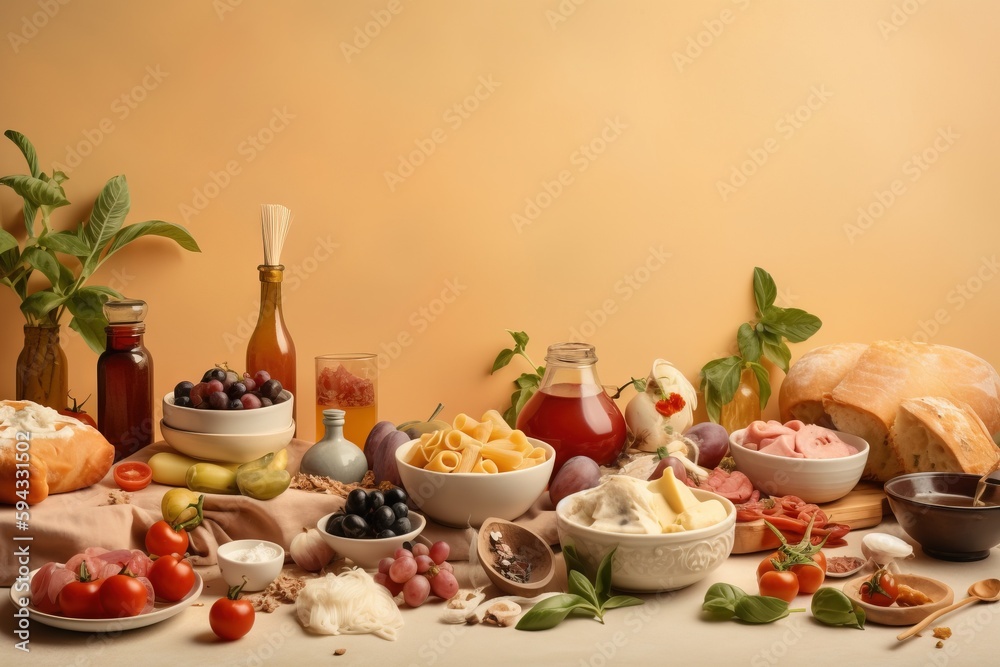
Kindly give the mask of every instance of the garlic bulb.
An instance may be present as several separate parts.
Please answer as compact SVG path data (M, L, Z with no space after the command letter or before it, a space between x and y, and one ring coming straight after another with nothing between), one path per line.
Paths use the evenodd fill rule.
M299 566L308 571L318 572L334 558L335 552L325 541L316 528L309 529L303 528L303 532L295 536L290 543L289 553L293 561Z
M886 567L893 572L899 572L899 567L894 561L898 559L905 559L913 556L913 547L899 537L884 533L871 533L864 536L862 542L862 554L868 559L879 567Z

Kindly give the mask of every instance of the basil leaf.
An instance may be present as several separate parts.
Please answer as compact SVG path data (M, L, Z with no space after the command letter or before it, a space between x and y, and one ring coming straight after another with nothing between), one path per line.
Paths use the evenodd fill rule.
M811 605L811 611L816 620L826 625L855 627L863 630L866 618L864 610L856 604L845 594L839 590L828 587L822 587L814 593Z
M576 595L566 594L561 594L547 598L536 604L516 624L516 629L532 631L550 629L566 618L573 610L584 609L591 607L584 599ZM593 609L595 616L598 610Z
M608 599L602 606L602 611L618 608L641 605L645 603L643 600L632 596L622 595L618 595Z
M515 353L512 349L503 349L497 356L490 372L492 374L508 365L513 358Z
M601 604L594 586L584 574L578 571L570 570L568 578L568 593L579 596L595 607L600 608Z
M748 323L743 323L739 328L737 334L737 341L740 353L744 360L751 361L758 361L761 355L762 351L761 341L757 334L755 328Z
M770 383L768 370L763 366L756 362L750 362L749 365L755 376L758 384L759 400L760 409L763 411L772 392Z
M783 372L788 373L791 352L787 345L779 339L779 343L773 343L765 339L762 346L763 350L763 356L780 368Z
M515 342L515 352L522 351L526 348L530 337L524 331L516 332L509 330L507 330Z
M605 555L598 567L594 586L598 600L603 604L607 600L611 597L612 564L617 547L615 547Z
M785 617L789 615L789 604L783 600L777 598L757 595L747 595L737 600L734 609L734 615L739 619L747 623L756 624L770 623Z
M771 275L763 269L755 266L753 280L753 288L754 296L757 307L759 313L763 314L768 307L772 306L777 296L777 292L776 285Z
M782 309L780 314L773 320L766 322L765 326L786 338L789 342L796 343L804 341L819 330L822 324L819 318L803 310L795 308Z
M580 558L574 545L570 544L563 547L562 551L568 571L577 571L590 578L591 574L585 562Z
M731 618L735 612L735 607L738 601L746 596L746 593L741 589L735 586L723 583L718 583L711 586L706 593L702 608L705 611L717 616L724 618Z
M740 357L736 355L714 360L709 362L701 369L706 380L718 394L719 398L723 404L728 403L732 400L738 387L743 363Z

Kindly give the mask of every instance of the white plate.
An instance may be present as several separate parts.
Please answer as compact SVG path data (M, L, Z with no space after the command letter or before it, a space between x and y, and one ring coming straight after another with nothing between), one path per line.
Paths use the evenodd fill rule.
M144 627L163 621L181 612L198 598L203 588L203 581L201 576L195 571L195 583L191 591L182 599L173 603L155 602L153 611L132 617L109 619L77 619L41 612L28 605L31 618L43 624L58 628L81 632L114 632ZM30 599L32 594L18 592L12 587L10 591L10 597L15 607L19 607L21 597ZM30 572L29 579L33 579L38 570Z

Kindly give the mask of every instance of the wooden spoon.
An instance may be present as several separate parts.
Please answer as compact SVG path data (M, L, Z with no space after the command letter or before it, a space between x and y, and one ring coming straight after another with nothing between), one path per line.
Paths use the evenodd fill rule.
M506 594L532 597L541 593L552 580L555 570L555 557L549 545L535 533L515 523L497 518L488 518L482 524L478 534L477 549L480 562L493 584ZM491 545L491 534L499 534L502 543L510 547L515 559L528 562L532 568L527 582L517 582L505 577L495 565L495 555Z
M970 586L968 591L969 597L949 606L945 607L930 615L917 624L897 636L897 640L904 640L918 633L940 617L967 604L978 601L991 602L1000 601L1000 579L992 578L979 581Z

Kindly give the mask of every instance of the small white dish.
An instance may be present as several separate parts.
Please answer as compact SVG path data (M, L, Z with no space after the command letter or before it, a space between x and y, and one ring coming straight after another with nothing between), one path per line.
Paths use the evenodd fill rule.
M255 460L268 453L283 449L291 442L296 426L294 421L278 432L247 434L227 434L201 433L174 429L161 420L160 424L161 432L165 441L180 453L202 460L229 463L245 463Z
M276 543L258 539L244 539L230 542L219 546L217 550L218 561L222 576L229 587L242 585L244 575L248 580L242 589L246 592L254 592L264 590L281 572L285 557L284 549ZM242 555L259 547L272 551L276 555L266 560L249 561L240 559Z
M195 571L195 583L191 591L179 601L171 603L159 601L155 602L153 611L131 617L107 619L83 619L71 618L39 611L28 605L30 617L45 625L57 628L80 632L117 632L149 626L170 618L187 608L200 596L203 586L203 578ZM19 609L21 597L30 600L31 592L21 592L12 587L9 592L11 601L15 607ZM36 569L29 574L29 580L34 577L38 570Z
M174 393L169 391L162 399L162 410L163 422L173 429L201 433L230 434L243 434L270 433L280 430L291 422L294 416L294 398L290 392L283 390L284 401L270 406L247 410L214 410L174 406Z

